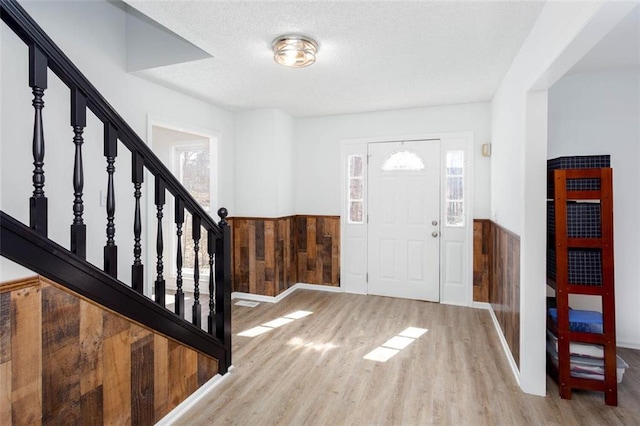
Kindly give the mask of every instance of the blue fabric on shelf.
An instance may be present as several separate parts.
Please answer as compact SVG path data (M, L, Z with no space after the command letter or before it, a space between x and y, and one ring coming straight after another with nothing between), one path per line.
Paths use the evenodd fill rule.
M602 313L596 311L578 310L573 310L569 309L569 326L571 331L595 333L603 333L602 322ZM557 308L549 308L548 312L553 321L557 323Z

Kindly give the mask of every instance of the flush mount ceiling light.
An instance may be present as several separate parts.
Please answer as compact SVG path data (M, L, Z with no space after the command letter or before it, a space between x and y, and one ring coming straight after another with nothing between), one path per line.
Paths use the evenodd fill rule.
M272 46L274 53L274 57L275 61L282 65L290 67L305 67L314 63L316 59L317 43L313 40L305 36L294 34L279 36L273 41Z

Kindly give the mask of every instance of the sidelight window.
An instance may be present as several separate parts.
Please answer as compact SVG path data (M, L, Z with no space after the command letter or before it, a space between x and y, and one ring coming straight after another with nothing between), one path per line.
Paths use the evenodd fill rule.
M463 227L465 223L464 198L464 150L451 150L446 152L446 181L445 190L446 226L453 227Z
M364 223L364 155L350 155L348 158L348 167L349 171L348 178L348 224L360 224Z

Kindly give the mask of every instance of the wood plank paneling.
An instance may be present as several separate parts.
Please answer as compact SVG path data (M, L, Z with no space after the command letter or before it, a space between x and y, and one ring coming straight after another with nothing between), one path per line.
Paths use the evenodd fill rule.
M153 335L140 327L138 328L147 332L141 337L142 333L138 333L138 339L134 339L131 350L131 388L132 424L151 424L155 422L154 413L154 390L153 375L154 371L153 342Z
M42 290L42 364L43 424L72 424L79 423L81 415L80 371L80 343L79 339L80 329L80 299L50 286L44 286Z
M157 422L169 412L169 381L168 346L169 340L159 335L154 335L154 402L156 414L155 421Z
M11 375L12 365L11 360L8 360L0 364L0 425L8 425L13 424L12 419L12 407L11 400L12 402L11 389Z
M105 339L103 345L103 369L104 373L103 386L103 408L104 422L108 424L129 424L131 421L131 356L130 335L128 329L117 334L111 336Z
M296 223L298 240L296 242L296 251L298 276L300 281L311 284L319 284L333 286L339 286L339 259L340 237L340 218L336 216L296 216Z
M230 222L233 230L233 291L245 292L270 296L276 296L289 288L297 282L339 286L340 234L340 218L336 216L291 216L280 218L231 218Z
M102 384L103 380L103 313L98 307L88 303L80 303L80 328L79 332L80 346L80 393L84 395L92 392Z
M169 341L168 346L168 370L169 392L169 405L178 405L180 398L180 396L186 393L186 373L182 371L182 369L176 367L183 365L185 361L184 348L173 341Z
M7 425L12 424L11 395L12 386L11 339L12 335L11 320L11 292L0 293L0 425Z
M11 293L11 328L12 332L11 343L12 372L11 377L12 420L13 424L37 424L41 422L42 414L42 324L41 293L40 288L31 286Z
M103 399L102 384L81 395L81 425L96 425L103 424Z
M197 386L200 387L217 374L218 368L218 362L214 359L206 356L198 352L197 357Z
M7 292L8 293L0 293L0 364L11 360L11 348L10 344L11 340L11 294Z
M480 219L474 219L473 224L474 237L473 244L473 300L479 302L489 302L490 298L489 294L491 286L492 273L491 271L493 250L492 225L490 220Z
M519 367L520 336L520 237L492 222L493 249L492 262L492 276L490 292L490 302L515 361Z
M217 360L174 342L169 343L168 339L87 301L47 280L40 279L38 286L13 284L12 290L0 293L0 384L0 424L127 424L152 425L217 373ZM180 385L175 390L168 372L179 378ZM179 354L171 363L171 349Z

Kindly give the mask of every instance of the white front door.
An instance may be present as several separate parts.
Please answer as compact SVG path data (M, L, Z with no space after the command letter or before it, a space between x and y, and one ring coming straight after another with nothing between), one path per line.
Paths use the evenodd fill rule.
M440 300L440 164L440 140L426 140L422 141L369 143L368 148L369 161L368 170L368 293L372 294L432 301Z

